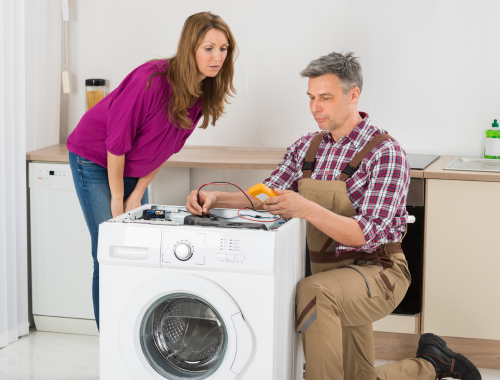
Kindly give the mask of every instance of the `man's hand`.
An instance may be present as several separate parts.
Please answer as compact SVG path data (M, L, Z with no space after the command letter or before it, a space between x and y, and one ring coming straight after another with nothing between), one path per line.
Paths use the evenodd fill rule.
M194 190L188 195L187 199L186 208L190 213L194 215L209 214L209 210L214 206L217 200L216 196L214 192L208 192L200 191L199 196L200 194L200 199L203 205L203 207L199 204L197 198L198 190Z
M308 215L311 210L311 201L308 200L294 191L287 190L273 189L278 196L267 198L264 203L264 209L275 215L279 215L284 218L289 219L296 217L304 219L307 219Z

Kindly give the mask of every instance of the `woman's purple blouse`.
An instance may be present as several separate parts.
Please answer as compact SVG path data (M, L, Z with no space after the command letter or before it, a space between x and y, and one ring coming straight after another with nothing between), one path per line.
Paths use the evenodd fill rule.
M166 61L154 61L143 64L130 73L117 88L84 114L79 123L69 137L67 143L68 150L107 168L107 151L115 155L125 155L124 177L144 177L159 167L172 155L179 152L194 129L180 129L170 122L164 110L165 104L171 97L171 87L167 80L160 76L151 77L148 90L146 87L149 76L156 72L166 70ZM189 110L189 115L195 127L202 115L202 105L200 97Z

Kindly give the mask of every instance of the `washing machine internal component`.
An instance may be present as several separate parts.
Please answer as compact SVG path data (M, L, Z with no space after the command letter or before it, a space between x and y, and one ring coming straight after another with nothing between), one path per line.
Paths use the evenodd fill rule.
M279 217L274 217L269 214L263 215L246 215L256 218L262 218L250 223L245 219L237 215L229 217L217 215L218 210L214 210L214 213L202 216L193 215L182 209L163 206L152 205L151 208L144 209L140 215L124 218L121 222L128 223L150 224L167 225L185 225L205 227L258 230L268 230L279 225L281 220Z
M169 379L203 379L214 373L223 361L227 345L227 332L223 320L214 308L204 300L191 294L171 294L161 298L151 305L146 312L141 325L141 346L145 356L153 368L160 374Z
M211 214L205 217L193 215L186 216L184 219L184 225L194 225L208 227L228 228L245 229L263 230L267 230L267 227L263 224L250 223L235 221L230 222L224 221L220 221L216 215Z

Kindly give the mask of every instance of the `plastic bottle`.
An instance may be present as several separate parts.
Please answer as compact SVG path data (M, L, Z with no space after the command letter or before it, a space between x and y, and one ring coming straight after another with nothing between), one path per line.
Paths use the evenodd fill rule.
M486 140L485 145L484 158L496 159L500 159L500 130L499 125L496 119L495 119L492 125L492 128L486 131Z

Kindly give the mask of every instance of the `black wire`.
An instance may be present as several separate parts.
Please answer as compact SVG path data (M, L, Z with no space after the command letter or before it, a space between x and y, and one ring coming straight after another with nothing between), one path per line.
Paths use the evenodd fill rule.
M252 202L246 193L237 185L232 183L226 182L210 182L199 187L197 194L198 205L199 203L201 207L202 205L199 193L203 187L208 186L212 184L220 184L231 185L235 187L243 193L248 200L250 202L251 206L251 210L256 211ZM250 209L250 208L246 207L243 209Z

